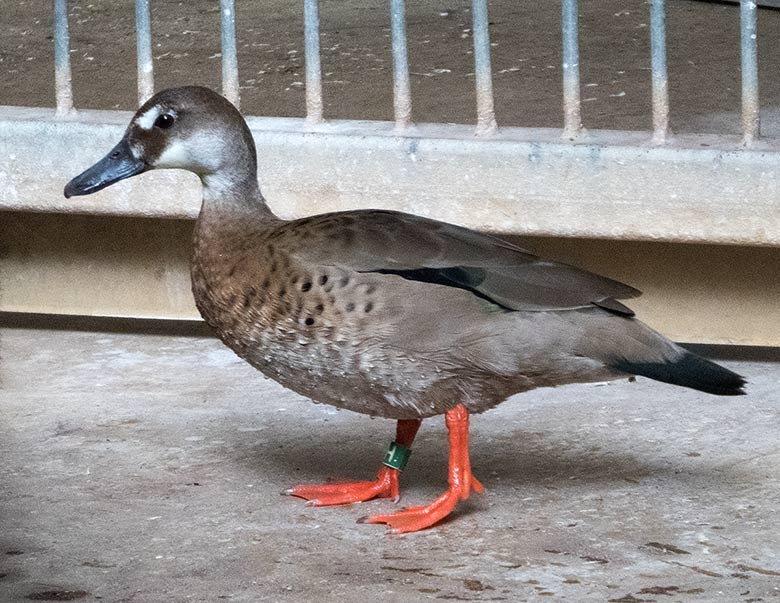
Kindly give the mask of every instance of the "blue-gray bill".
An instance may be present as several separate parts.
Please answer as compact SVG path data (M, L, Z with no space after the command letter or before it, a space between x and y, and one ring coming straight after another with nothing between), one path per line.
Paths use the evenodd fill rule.
M138 174L146 170L147 166L143 161L135 157L126 138L123 138L104 158L71 180L64 189L64 194L66 198L91 194L119 181Z

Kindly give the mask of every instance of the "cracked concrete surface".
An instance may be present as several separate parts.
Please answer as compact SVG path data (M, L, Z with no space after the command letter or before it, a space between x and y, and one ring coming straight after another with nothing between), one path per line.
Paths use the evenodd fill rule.
M203 336L6 327L2 332L2 386L0 398L0 601L63 600L126 602L405 601L444 600L495 601L780 602L780 554L777 519L780 502L778 363L767 360L725 362L751 380L748 397L718 398L644 380L536 391L521 395L472 421L472 466L488 490L461 505L452 520L425 532L389 537L382 527L354 523L363 514L393 509L388 500L338 508L311 508L278 492L296 482L372 477L393 431L392 423L312 404L264 378L213 339ZM429 501L445 488L446 438L442 420L425 421L401 484L405 504Z

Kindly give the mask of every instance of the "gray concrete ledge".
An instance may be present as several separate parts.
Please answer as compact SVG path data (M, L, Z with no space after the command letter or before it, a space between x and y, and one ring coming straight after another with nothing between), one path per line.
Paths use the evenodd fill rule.
M382 527L355 524L357 517L394 508L388 500L342 508L312 509L277 492L295 483L372 477L393 431L393 423L317 406L264 379L215 340L196 337L57 331L6 328L0 332L3 358L0 373L0 602L23 603L36 593L84 592L80 601L122 603L309 602L524 601L722 603L777 600L780 590L780 497L778 365L767 361L727 362L751 382L747 397L722 399L643 380L538 391L522 395L473 420L471 449L474 469L488 491L463 503L451 521L423 533L389 538ZM402 483L405 505L430 501L445 487L446 443L443 421L434 419L424 423Z
M429 216L488 231L532 235L780 246L780 140L762 140L749 150L742 149L738 138L697 135L678 136L662 147L653 145L647 132L592 131L573 142L561 140L559 129L504 128L491 138L475 137L472 126L421 124L399 136L390 122L333 121L310 129L298 118L248 118L259 150L260 180L269 202L279 214L290 217L360 207L391 208ZM0 209L178 218L196 216L199 205L199 185L195 176L171 171L140 176L90 197L66 200L62 196L63 184L108 151L121 135L131 114L111 111L81 111L65 119L56 119L52 110L0 107Z

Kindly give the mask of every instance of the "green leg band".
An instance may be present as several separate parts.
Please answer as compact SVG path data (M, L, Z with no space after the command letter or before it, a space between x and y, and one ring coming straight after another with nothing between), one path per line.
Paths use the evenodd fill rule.
M390 445L383 460L384 465L400 471L403 470L406 465L411 454L411 449L394 441Z

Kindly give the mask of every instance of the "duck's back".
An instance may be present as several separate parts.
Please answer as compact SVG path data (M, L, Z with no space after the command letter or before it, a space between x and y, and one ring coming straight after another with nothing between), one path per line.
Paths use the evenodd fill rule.
M369 414L397 418L418 418L442 413L461 403L475 413L497 405L511 394L540 387L618 378L634 371L627 368L673 361L685 352L632 317L631 311L613 298L638 295L637 291L614 281L569 266L544 261L498 239L442 223L393 212L356 211L322 215L294 221L222 224L216 229L197 228L193 259L193 289L200 312L227 345L271 378L314 400Z

